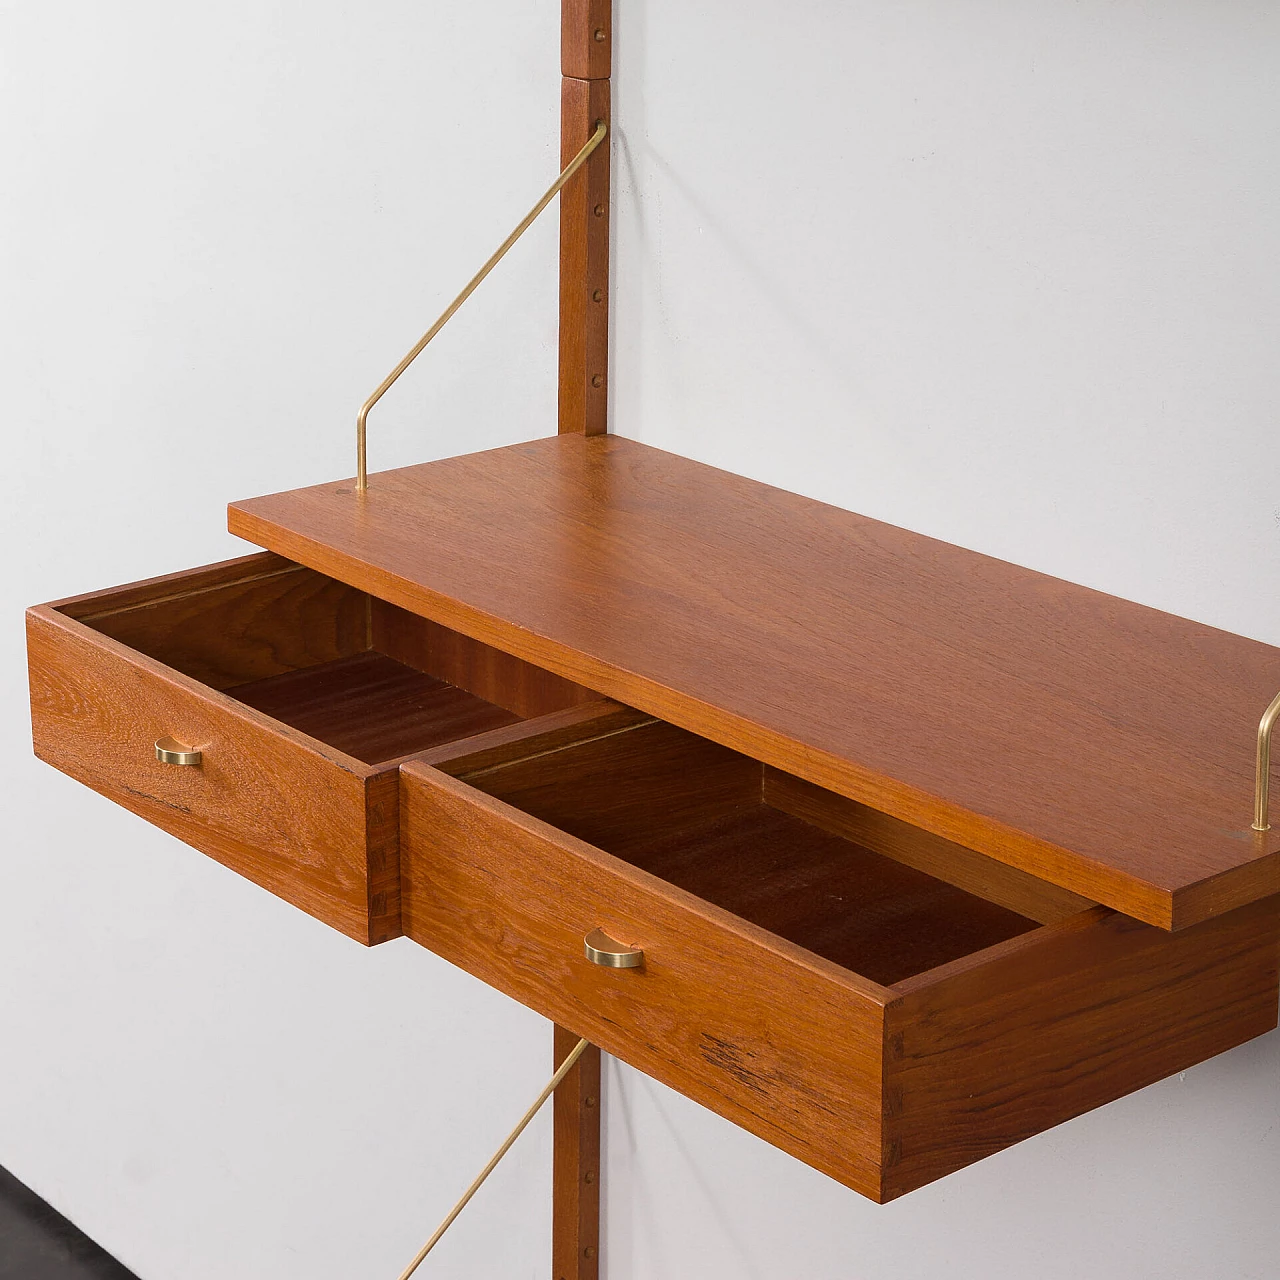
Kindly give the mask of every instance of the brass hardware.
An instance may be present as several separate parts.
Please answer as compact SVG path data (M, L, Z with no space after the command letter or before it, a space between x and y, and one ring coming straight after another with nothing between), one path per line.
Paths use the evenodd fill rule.
M598 388L603 385L603 375L597 374L591 378L591 383L593 387Z
M593 291L592 300L598 303L603 300L603 291L599 289Z
M584 941L584 951L586 958L595 964L613 968L636 968L642 966L644 955L643 950L617 942L597 928L587 935Z
M202 751L178 742L171 737L165 736L156 741L154 745L156 759L163 763L181 766L199 766L202 762Z
M1269 811L1270 754L1272 736L1275 725L1280 716L1280 694L1278 694L1265 711L1259 724L1256 753L1254 831L1263 832L1270 830Z
M573 1067L588 1046L588 1040L582 1039L569 1054L533 1104L431 1237L400 1276L398 1280L407 1280L435 1246L517 1139Z
M596 217L603 217L605 212L605 206L602 204L597 204L594 208L593 212Z
M360 494L367 491L367 470L366 425L369 412L419 355L542 212L558 192L570 181L607 135L608 127L604 121L598 121L593 135L520 223L444 311L437 320L363 404L357 417L357 466L356 489Z
M606 37L606 32L602 29L596 29L594 32L594 40L599 43L605 42Z

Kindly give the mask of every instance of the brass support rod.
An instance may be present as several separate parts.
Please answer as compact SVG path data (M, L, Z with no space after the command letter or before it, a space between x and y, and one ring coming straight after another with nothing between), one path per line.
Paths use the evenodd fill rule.
M582 1038L569 1054L532 1105L431 1237L398 1279L407 1280L435 1246L541 1108L574 1066L588 1046L588 1041Z
M1270 757L1272 733L1280 714L1280 694L1278 694L1265 711L1261 719L1258 730L1256 754L1254 831L1264 832L1270 829L1268 810L1269 805Z
M357 417L357 492L367 492L366 422L369 412L438 333L559 192L586 162L607 135L608 125L600 120L592 136L520 223L444 311L437 320L363 404Z

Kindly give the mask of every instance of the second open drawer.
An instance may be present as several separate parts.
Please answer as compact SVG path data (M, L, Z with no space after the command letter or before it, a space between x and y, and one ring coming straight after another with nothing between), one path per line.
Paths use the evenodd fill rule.
M569 735L509 730L426 755L401 767L402 912L405 934L557 1022L873 1199L889 1200L981 1157L1260 1034L1276 1024L1278 918L1274 903L1259 903L1174 935L1140 923L669 725L637 716L631 724ZM589 958L583 942L597 930L631 952L614 968Z

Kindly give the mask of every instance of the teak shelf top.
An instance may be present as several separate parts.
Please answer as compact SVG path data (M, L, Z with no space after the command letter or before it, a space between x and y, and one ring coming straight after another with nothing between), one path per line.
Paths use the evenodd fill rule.
M228 528L237 535L698 733L1153 924L1176 929L1280 890L1280 832L1252 832L1253 756L1259 715L1280 686L1280 650L956 547L614 436L566 435L377 474L362 498L347 480L231 504Z

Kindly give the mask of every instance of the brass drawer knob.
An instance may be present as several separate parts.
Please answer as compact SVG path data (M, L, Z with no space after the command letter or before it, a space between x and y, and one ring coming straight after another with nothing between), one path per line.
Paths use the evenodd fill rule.
M199 766L202 761L202 751L191 748L178 742L171 737L165 736L155 742L155 755L157 760L163 763L181 766Z
M628 946L614 940L597 928L585 937L584 944L585 957L596 965L614 968L636 968L642 966L644 954L642 949Z

